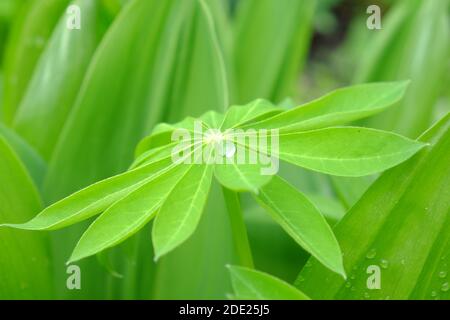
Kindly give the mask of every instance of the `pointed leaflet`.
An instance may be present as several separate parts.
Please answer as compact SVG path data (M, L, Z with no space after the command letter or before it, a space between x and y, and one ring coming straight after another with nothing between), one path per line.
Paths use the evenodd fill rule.
M253 128L280 128L281 132L294 131L302 131L326 127L339 124L343 124L378 113L399 101L403 96L409 82L405 82L379 83L365 84L338 89L318 99L259 122L249 125Z
M330 227L325 219L314 205L300 192L276 175L267 185L261 188L258 196L256 196L257 201L265 208L271 216L294 240L315 257L323 264L331 270L345 277L345 271L343 267L342 256L338 243Z
M284 110L277 107L272 104L268 101L262 99L258 99L246 105L235 105L230 107L227 111L221 127L222 130L238 127L247 123L256 121L264 117L268 117L274 114L279 113Z
M53 204L45 209L38 215L28 222L21 224L9 224L8 226L21 229L34 230L50 230L57 229L82 221L102 212L112 204L125 196L166 168L172 163L172 159L169 157L119 175L104 180L96 183L69 196Z
M101 36L100 30L102 5L100 1L82 0L76 0L71 3L79 7L82 13L82 30L71 30L67 26L68 15L64 14L59 21L35 69L27 89L16 113L13 125L15 129L41 153L45 158L49 159L63 126L74 103L87 68Z
M277 278L266 273L246 268L234 266L228 266L235 295L235 298L242 300L310 300L307 296L297 289L289 284Z
M337 128L329 128L296 133L280 134L279 158L305 168L333 175L354 177L367 175L382 171L399 164L413 155L426 144L411 140L393 133L372 129L352 127L341 127Z
M115 203L110 207L94 221L82 236L73 252L69 262L73 262L97 253L107 248L114 246L123 241L138 231L153 218L157 211L173 188L188 169L187 165L180 165L169 171L148 182Z
M195 230L198 224L205 205L211 184L212 176L213 166L209 165L201 165L193 164L184 176L179 181L175 187L171 192L160 209L153 226L152 235L153 243L155 251L155 259L157 259L174 249L189 238Z
M358 299L362 298L381 299L427 299L432 298L449 299L448 276L450 261L450 215L450 168L448 164L450 157L450 114L419 139L433 144L426 148L405 163L382 174L337 225L334 230L345 256L345 267L349 272L349 284L334 275L312 259L308 268L304 268L299 277L298 286L313 298L322 299ZM381 282L379 290L368 290L368 284L374 284L377 276L373 270L379 268L378 278Z
M0 299L47 299L52 298L50 260L47 237L43 234L33 233L10 229L0 228L0 263L1 267L0 278ZM0 222L30 219L41 207L39 196L26 170L13 150L1 136L0 138Z

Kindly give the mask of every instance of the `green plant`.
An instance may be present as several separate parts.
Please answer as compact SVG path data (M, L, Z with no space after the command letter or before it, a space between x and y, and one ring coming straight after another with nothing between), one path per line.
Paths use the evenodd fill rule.
M226 155L215 154L214 146L218 141L202 134L198 140L182 138L183 160L200 150L206 155L206 163L200 164L195 163L173 162L174 142L171 136L174 131L181 128L195 135L195 119L188 118L174 125L163 124L155 128L155 132L141 142L136 155L136 161L128 172L99 182L53 204L27 223L7 226L31 230L55 230L86 219L103 212L82 236L69 260L70 263L97 253L121 242L135 233L156 216L152 236L156 259L168 253L185 241L193 234L200 219L209 191L213 174L224 187L233 191L251 191L256 199L286 231L299 244L331 270L345 276L340 249L327 223L318 210L305 196L282 179L261 174L262 162L250 163L247 156L245 163L237 162L237 153ZM266 155L278 157L282 160L320 172L340 176L362 176L385 170L409 158L425 145L388 132L354 127L328 127L371 115L399 101L405 90L407 83L380 83L351 87L339 90L312 102L286 111L263 100L257 100L245 106L231 106L224 116L215 112L207 112L198 119L203 127L220 130L219 139L229 141L234 148L251 150L250 139L240 139L241 133L227 132L232 129L278 129L279 150L265 150ZM230 195L226 200L231 214L235 215L232 225L238 246L248 247L239 212L231 212L239 209L239 203L234 204ZM231 163L209 164L208 157L232 158ZM251 262L251 256L241 258ZM274 134L270 131L270 138L275 139Z

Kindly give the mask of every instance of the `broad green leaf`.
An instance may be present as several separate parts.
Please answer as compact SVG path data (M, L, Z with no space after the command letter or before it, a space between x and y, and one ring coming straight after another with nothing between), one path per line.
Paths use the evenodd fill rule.
M69 263L73 262L97 253L103 250L118 244L131 236L138 231L153 218L159 208L167 196L187 170L187 166L181 165L153 179L132 192L112 205L93 222L80 239L72 254Z
M41 157L31 146L12 130L0 123L0 136L2 136L14 150L14 151L20 158L22 162L26 167L28 172L33 179L36 186L40 187L42 183L47 169L47 165Z
M235 128L248 123L256 121L262 117L267 117L274 114L278 113L282 111L282 109L275 106L268 101L262 99L258 99L246 105L238 105L232 106L226 111L225 118L221 126L221 129Z
M224 120L224 115L221 113L214 111L207 111L207 112L201 115L200 118L210 129L215 129L220 128L220 127Z
M242 267L234 266L228 266L235 295L234 297L241 300L310 300L307 296L291 285L277 278L266 273Z
M234 71L236 75L237 103L246 103L258 97L278 102L295 92L295 87L298 71L302 66L306 58L307 49L310 44L312 20L314 13L316 1L312 0L305 1L285 0L274 1L270 0L247 0L238 2L234 30L235 40L233 44Z
M338 224L334 230L344 255L344 266L350 276L346 282L334 275L312 259L302 271L297 280L298 287L314 299L449 299L448 280L450 261L450 210L450 168L448 164L450 156L450 114L443 119L419 139L431 143L431 147L425 148L407 162L382 174ZM375 285L375 278L379 278L379 289L369 290L368 284Z
M450 4L448 0L436 1L428 1L412 0L396 2L389 11L383 21L383 32L373 33L373 37L367 37L363 46L364 50L357 52L359 62L355 72L354 82L387 81L411 79L411 84L404 98L400 104L393 108L364 122L365 125L391 131L395 131L409 137L416 137L432 123L435 106L441 89L446 87L445 76L448 71L443 67L443 61L448 61L448 53L450 49L450 30L448 26L448 8Z
M48 247L48 239L45 234L32 233L24 231L0 228L0 263L1 267L0 278L0 299L47 299L52 298L52 276L50 268L50 258ZM13 150L1 136L0 139L0 221L19 221L32 218L34 214L40 210L41 204L37 191L24 167Z
M426 145L422 142L414 141L392 133L372 129L353 127L336 127L296 133L280 134L279 158L305 168L333 175L354 177L368 175L388 169L408 159Z
M49 171L44 187L46 198L50 203L91 183L125 170L132 161L134 147L143 135L149 109L148 99L151 94L148 85L154 69L156 51L158 47L160 33L166 22L166 18L173 5L174 1L132 0L119 14L103 38L90 64L75 105L60 137L49 165Z
M9 37L5 55L5 73L4 84L5 88L2 107L3 119L7 125L11 123L34 70L36 64L52 32L55 25L64 11L70 0L49 0L45 1L26 1L17 14Z
M48 160L56 143L60 132L74 103L84 76L100 37L100 24L102 7L100 1L82 0L71 1L80 8L82 15L81 30L71 30L67 26L68 15L63 15L59 21L36 67L27 89L16 113L13 125L16 130Z
M57 229L82 221L100 213L111 205L139 187L167 168L172 162L172 158L166 158L130 171L107 179L96 183L77 192L49 206L33 219L25 223L9 225L8 226L21 229L34 230L52 230Z
M257 200L268 212L275 221L300 245L314 256L323 264L331 270L345 277L345 271L343 267L342 256L338 243L330 227L323 216L307 197L276 175L268 184L260 189L259 195L255 196Z
M357 85L336 90L318 99L269 118L249 126L255 128L266 128L264 129L279 128L282 132L293 131L303 131L341 124L343 124L378 113L399 101L403 96L409 82L394 82L392 83L377 83Z
M212 166L193 164L183 177L178 182L164 202L157 216L153 227L152 238L155 251L155 260L166 254L174 249L189 238L194 232L200 220L207 198L211 184L213 170Z

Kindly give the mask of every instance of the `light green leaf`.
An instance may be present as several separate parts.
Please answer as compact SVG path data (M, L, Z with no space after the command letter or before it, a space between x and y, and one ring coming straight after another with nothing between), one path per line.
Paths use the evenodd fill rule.
M5 69L3 105L1 109L3 113L3 119L7 125L11 123L34 70L36 64L50 37L55 25L63 13L70 0L48 0L46 1L27 1L19 10L14 21L5 52L5 58L4 63Z
M52 274L50 268L50 254L48 248L48 239L45 234L32 233L24 231L0 228L0 263L1 267L0 278L0 299L52 299ZM13 150L0 135L0 221L18 221L32 218L34 214L40 210L41 204L37 191L24 167Z
M209 128L214 129L220 128L221 124L222 124L224 119L224 115L215 111L208 111L201 115L199 119L203 121Z
M224 186L235 191L250 191L257 194L259 188L269 182L275 172L270 175L264 171L264 168L269 167L271 164L263 165L258 157L260 155L257 151L252 151L244 146L230 141L229 141L220 148L219 146L219 153L225 153L225 155L218 155L222 163L216 163L214 167L214 173L217 180ZM254 159L253 163L249 162L252 156L249 152L252 152Z
M100 1L82 0L76 0L71 3L77 5L82 13L82 30L72 30L67 27L68 14L62 15L36 67L27 89L16 113L13 125L16 130L47 159L49 159L63 126L74 103L86 71L101 35L99 31L102 7Z
M296 133L280 134L279 158L305 168L333 175L354 177L368 175L388 169L406 160L426 145L426 144L408 139L393 133L372 129L352 127L337 127Z
M246 105L235 105L230 107L227 111L221 127L222 130L230 128L235 128L245 124L259 120L263 117L267 117L274 114L282 112L282 108L278 108L268 101L262 99L258 99Z
M382 174L336 226L334 231L344 254L344 264L349 273L349 278L347 282L329 272L313 259L301 272L297 281L298 287L315 299L449 299L448 280L450 260L450 176L450 114L419 139L433 145L421 151L407 162ZM379 287L375 290L368 290L368 282L374 287L379 279Z
M100 213L114 203L139 187L165 169L172 163L172 159L169 157L119 175L103 180L81 190L51 205L45 209L38 215L28 222L21 224L8 224L7 226L15 228L30 230L52 230L57 229L82 221Z
M300 245L314 256L323 264L331 270L345 277L341 251L338 243L330 227L323 216L307 197L276 175L268 184L260 189L260 193L256 198L261 205L266 208L271 217Z
M188 239L194 232L198 224L206 202L210 187L212 178L213 167L209 166L193 164L184 176L179 181L167 198L159 211L154 224L152 234L153 243L155 251L155 260L166 254Z
M297 289L289 284L277 278L266 273L242 267L234 266L228 266L235 295L234 297L241 300L310 300L307 296Z
M238 2L235 19L233 57L236 82L237 99L238 103L246 103L258 97L268 99L275 102L281 101L287 96L293 96L299 71L306 59L311 37L314 13L317 0L302 1L282 0L275 1L271 0L246 0Z
M155 216L158 209L181 177L184 175L189 167L182 165L162 174L136 189L123 198L116 202L97 218L90 226L82 236L74 250L68 263L76 261L95 254L103 250L118 244L131 236L138 231Z
M259 122L249 125L253 128L266 128L264 129L279 128L283 132L311 130L339 124L343 124L378 113L399 101L403 96L409 82L405 81L403 82L381 83L364 84L348 87L336 90L318 99Z

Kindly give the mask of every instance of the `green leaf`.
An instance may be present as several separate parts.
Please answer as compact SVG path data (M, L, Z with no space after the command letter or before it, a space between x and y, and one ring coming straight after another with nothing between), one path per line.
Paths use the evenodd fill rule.
M405 163L382 174L337 225L334 231L343 251L345 268L349 271L349 278L347 282L329 272L312 259L302 271L297 280L298 287L315 299L449 299L448 282L448 274L450 262L450 196L450 169L448 162L450 155L450 113L419 139L432 144ZM376 290L368 290L367 283L375 276L373 268L379 267L380 288Z
M184 176L180 180L171 192L160 209L154 224L152 234L152 238L155 251L155 260L166 254L188 239L194 232L198 224L205 205L211 184L213 168L212 166L193 164Z
M44 234L32 233L24 231L0 228L0 263L1 267L0 278L0 299L47 299L52 298L52 276L50 268L50 256L48 248L48 239ZM40 210L41 204L37 191L24 167L13 150L1 136L0 139L0 221L18 221L32 218L34 214Z
M165 26L167 15L173 5L174 1L139 1L133 0L119 13L100 44L89 66L75 105L60 137L49 165L49 172L44 185L45 197L50 203L91 183L125 170L132 161L135 146L144 135L144 129L149 109L148 99L151 93L148 86L154 70L156 51L158 47L160 30ZM89 155L80 158L80 154ZM114 161L105 161L105 159L114 159Z
M103 250L118 244L131 236L138 231L155 216L157 210L162 204L164 200L187 170L187 166L181 165L160 175L141 186L113 204L93 222L80 239L72 254L68 264L95 254Z
M448 26L448 13L449 1L422 1L412 0L395 2L383 21L383 32L373 33L373 37L366 37L361 50L356 51L358 64L355 68L355 82L390 81L405 79L411 79L411 84L403 100L396 107L365 121L363 125L396 132L414 138L428 128L437 118L434 118L437 103L442 89L448 87L445 77L449 70L442 67L443 61L448 61L450 46L450 30Z
M53 204L45 209L33 219L23 224L8 224L7 226L15 228L31 230L52 230L57 229L82 221L100 213L106 209L111 205L153 178L172 163L172 159L169 157L119 175L103 180L81 190Z
M388 169L404 161L409 158L426 145L389 132L372 129L352 127L336 127L296 133L280 134L279 158L305 168L333 175L354 177L368 175Z
M329 225L316 207L311 202L307 197L276 175L267 185L261 188L258 196L256 196L257 201L264 207L275 221L300 245L314 256L323 264L331 270L345 277L341 251L338 243Z
M26 167L28 172L33 179L36 186L40 187L42 183L47 169L47 165L41 157L31 146L12 130L0 123L0 136L2 136L14 150L14 151L20 158L22 162Z
M76 0L71 3L77 5L82 13L82 21L81 30L70 30L67 26L68 15L63 15L59 21L36 67L27 89L16 113L13 125L17 132L33 145L45 158L49 159L64 124L74 103L87 68L101 36L98 31L101 17L99 12L103 9L100 1L82 0Z
M278 113L282 111L282 109L275 106L268 101L262 99L258 99L246 105L239 105L231 106L227 111L221 127L222 130L230 128L234 128L256 121L261 118Z
M307 296L297 289L289 284L269 274L242 267L232 266L228 266L235 295L235 298L242 300L310 300Z
M247 0L238 2L234 28L233 59L238 103L246 103L258 97L277 102L296 92L295 86L299 71L306 59L311 37L314 12L316 4L314 0L303 1L281 0L277 1L267 0Z
M407 87L409 82L405 81L404 82L380 83L364 84L338 89L318 99L256 123L249 125L253 128L266 128L264 129L279 128L282 132L299 131L303 131L341 124L343 124L375 114L380 112L399 101L403 96Z
M34 70L36 64L56 24L70 0L48 0L44 2L34 1L28 1L21 7L14 22L8 41L7 47L5 51L5 59L4 63L5 69L3 105L2 107L3 119L7 125L11 123Z

